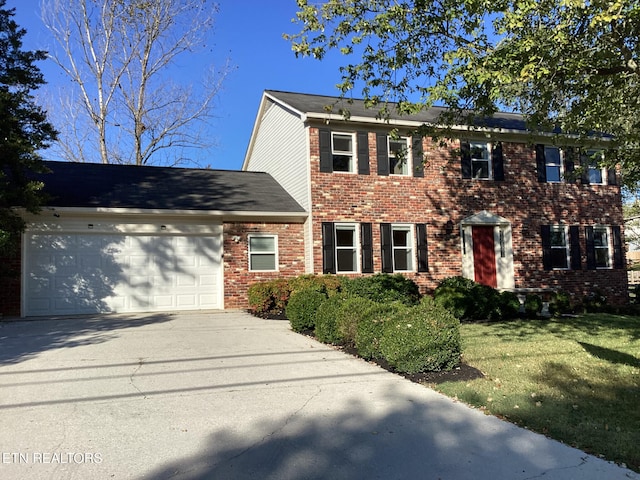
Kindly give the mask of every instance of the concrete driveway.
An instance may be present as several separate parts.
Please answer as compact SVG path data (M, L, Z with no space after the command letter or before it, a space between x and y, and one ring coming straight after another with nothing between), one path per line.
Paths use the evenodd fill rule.
M0 479L369 479L615 479L640 478L632 472L476 411L402 378L290 331L287 322L259 320L241 312L163 314L7 322L0 324Z

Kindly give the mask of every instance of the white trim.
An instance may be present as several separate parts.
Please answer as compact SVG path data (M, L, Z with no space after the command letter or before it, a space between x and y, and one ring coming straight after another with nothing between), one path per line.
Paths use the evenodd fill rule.
M394 139L389 135L387 135L387 158L389 170L389 175L392 176L405 177L412 176L413 169L412 154L412 138L407 136L400 136ZM391 163L391 159L397 157L394 155L392 156L390 145L390 141L399 141L404 139L406 148L405 153L405 157L406 173L397 174L392 172Z
M277 234L263 233L253 233L248 235L247 240L247 249L248 267L248 271L253 272L279 272L279 240ZM251 252L251 238L274 238L274 252ZM274 269L268 269L264 270L260 269L252 269L251 266L252 263L251 260L252 255L274 255Z
M552 270L564 271L571 269L571 253L569 233L569 227L566 225L557 224L555 225L550 225L550 232L551 238L549 239L550 243L550 248L553 252L554 249L558 250L562 247L558 246L554 246L552 242L552 238L554 229L558 230L562 228L565 243L564 247L566 259L566 267L553 267L552 265Z
M356 164L357 162L356 155L357 155L356 134L353 132L337 131L330 131L331 148L332 162L332 173L343 174L353 174L357 173L357 168ZM351 136L351 158L349 167L349 171L335 170L333 160L333 156L346 156L347 151L334 150L334 135Z
M335 242L334 249L336 273L337 274L360 273L361 254L360 223L344 222L334 222L334 228ZM343 227L342 230L353 230L354 234L353 241L354 243L352 249L355 250L355 265L356 269L351 271L341 270L338 269L338 250L349 250L349 247L338 247L337 232L339 227Z
M393 272L402 273L415 272L417 269L417 248L415 234L415 224L391 224L391 238L392 262ZM408 232L407 245L410 249L409 256L411 263L411 268L407 270L397 270L395 267L395 258L396 247L393 241L393 234L394 230L400 230ZM399 247L398 250L406 250L406 248Z

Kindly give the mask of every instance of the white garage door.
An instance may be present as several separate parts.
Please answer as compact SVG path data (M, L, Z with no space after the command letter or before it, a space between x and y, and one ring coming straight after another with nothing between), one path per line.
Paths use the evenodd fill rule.
M221 290L222 278L220 235L143 235L121 234L57 234L30 232L25 235L23 295L23 312L24 316L59 315L116 312L138 312L211 309L222 308Z

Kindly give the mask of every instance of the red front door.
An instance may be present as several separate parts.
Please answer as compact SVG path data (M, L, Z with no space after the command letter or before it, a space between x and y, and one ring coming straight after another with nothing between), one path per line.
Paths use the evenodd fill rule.
M497 279L495 249L494 238L494 226L473 226L472 231L473 251L475 278L476 282L496 288L497 286Z

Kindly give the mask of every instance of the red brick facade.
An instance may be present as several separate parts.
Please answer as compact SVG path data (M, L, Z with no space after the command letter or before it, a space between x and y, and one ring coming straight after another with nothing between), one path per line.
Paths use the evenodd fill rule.
M427 139L423 140L425 164L423 177L377 175L376 132L368 133L370 174L342 173L320 173L319 129L309 128L310 145L314 270L322 273L322 222L369 222L373 224L373 255L375 272L381 272L380 239L380 223L427 223L429 272L408 274L426 292L432 290L440 279L462 274L460 224L462 220L484 209L511 222L515 289L564 289L579 298L597 289L607 296L609 303L618 304L627 302L627 278L625 269L586 270L585 227L591 225L623 226L623 220L620 187L616 185L584 185L578 180L574 183L543 183L537 179L535 149L533 145L502 142L504 162L504 181L462 179L458 140L445 149ZM580 226L582 265L581 270L544 270L541 230L543 224ZM453 232L446 232L446 225L449 220L455 225Z
M297 223L225 223L223 235L224 267L224 308L248 308L247 290L250 285L257 282L279 278L294 277L305 273L305 253L303 229L303 224ZM268 234L277 236L278 250L278 272L250 272L249 265L248 238L249 234Z

